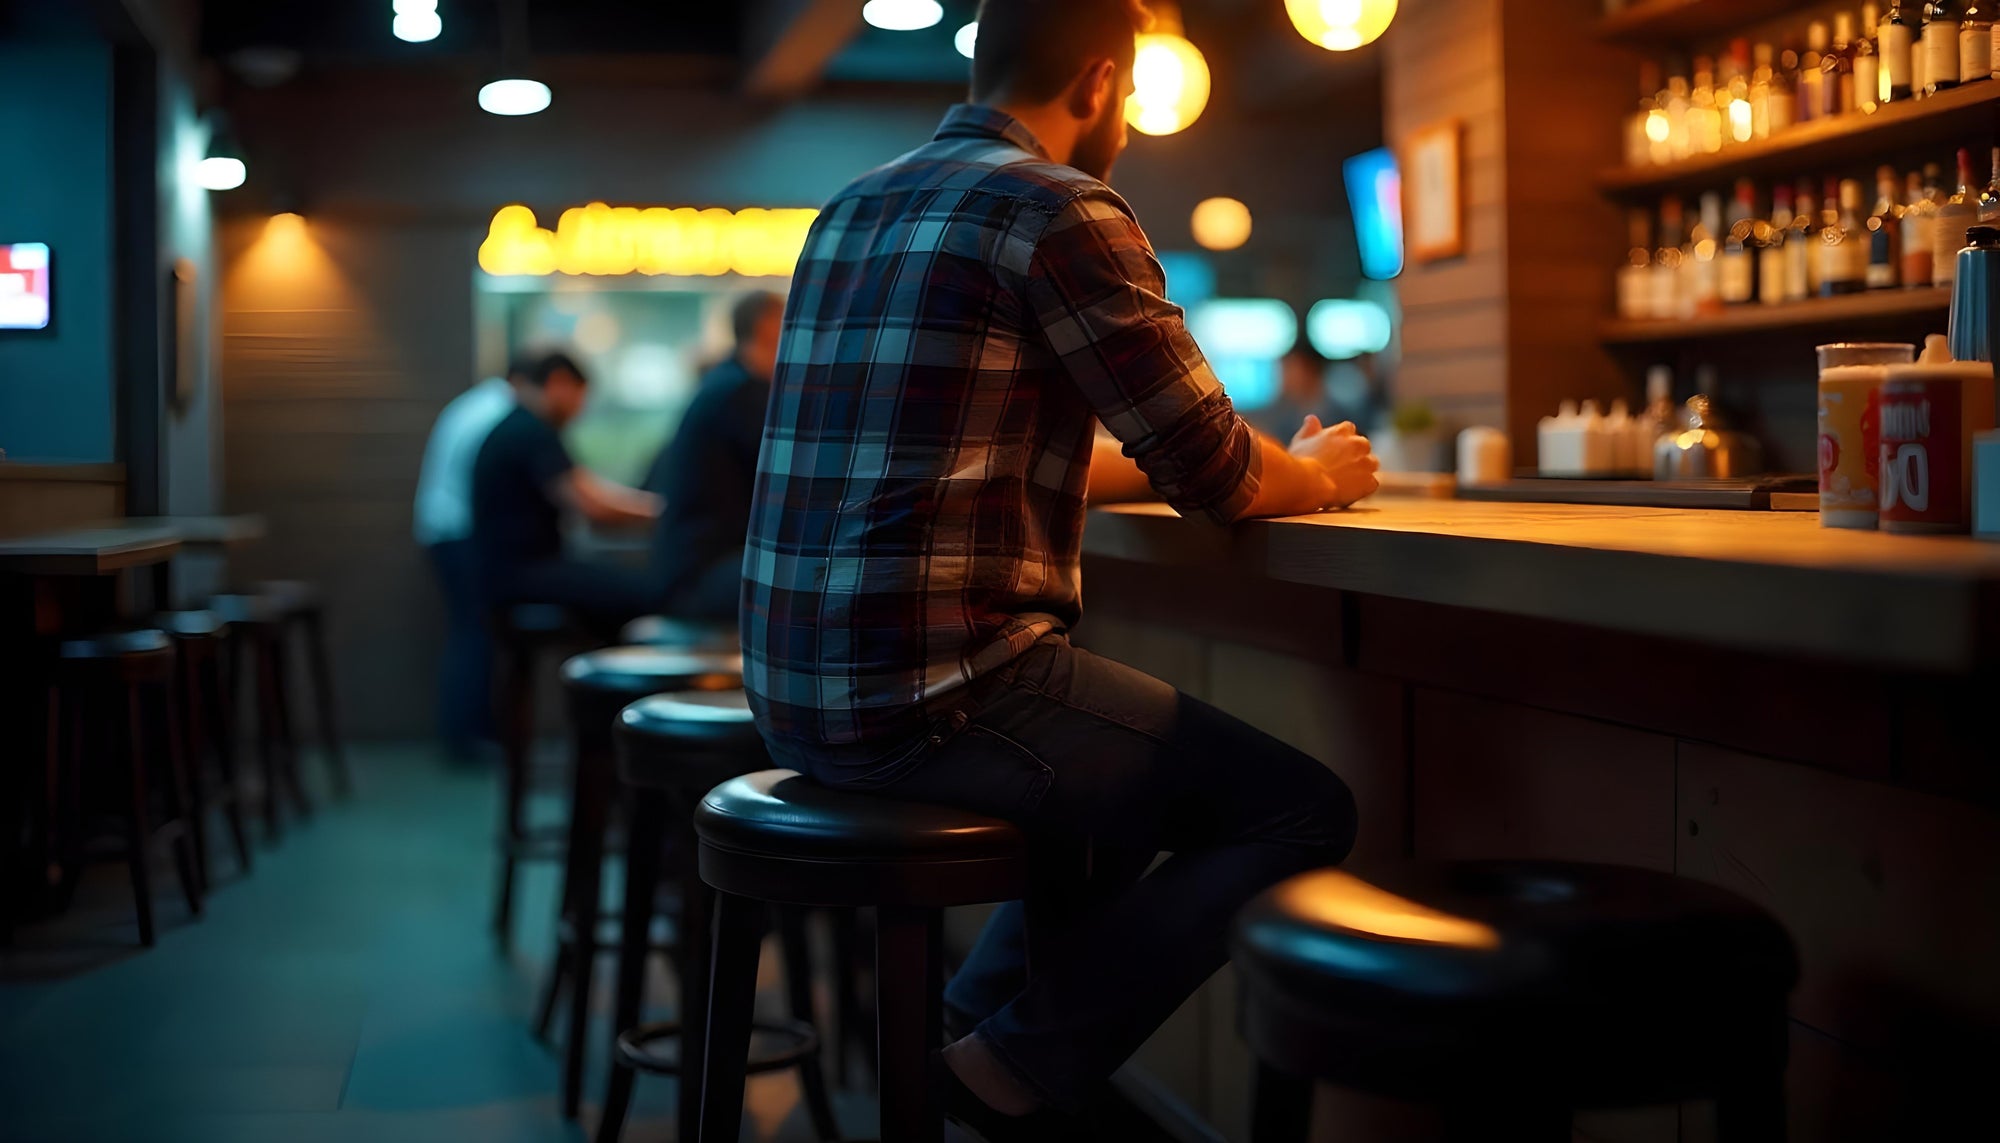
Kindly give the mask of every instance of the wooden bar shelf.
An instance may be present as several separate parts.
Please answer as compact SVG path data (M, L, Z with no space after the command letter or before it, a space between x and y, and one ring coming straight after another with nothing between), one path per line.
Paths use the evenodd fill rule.
M1677 191L1719 189L1739 177L1815 177L1857 165L1872 166L1887 158L1935 144L1940 150L1933 160L1948 165L1952 148L1971 145L1977 152L1975 170L1985 170L1985 149L1991 145L2000 116L2000 81L1983 81L1959 87L1923 100L1888 104L1871 114L1856 113L1801 124L1774 138L1743 143L1716 153L1658 166L1610 169L1599 176L1599 189L1613 196L1640 197Z
M1631 0L1622 11L1603 17L1597 27L1598 39L1654 48L1665 42L1684 44L1704 38L1732 33L1784 13L1810 6L1810 0Z
M1941 323L1950 306L1950 288L1923 288L1886 290L1785 303L1734 308L1717 315L1670 321L1646 320L1613 320L1600 323L1599 336L1603 344L1655 344L1807 330L1830 330L1840 326L1876 324L1897 319L1927 317L1938 319L1940 326L1931 332L1943 332Z

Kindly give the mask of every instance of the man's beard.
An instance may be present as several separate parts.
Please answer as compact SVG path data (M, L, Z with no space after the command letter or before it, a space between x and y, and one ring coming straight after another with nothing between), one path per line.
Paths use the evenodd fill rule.
M1114 165L1121 151L1120 140L1123 115L1123 101L1108 101L1105 113L1078 141L1071 159L1071 166L1107 184Z

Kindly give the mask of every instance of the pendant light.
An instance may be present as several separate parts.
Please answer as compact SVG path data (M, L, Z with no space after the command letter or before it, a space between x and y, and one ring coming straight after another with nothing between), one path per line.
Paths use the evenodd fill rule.
M933 27L941 21L944 13L939 0L867 0L863 7L862 17L870 26L890 31L916 31Z
M1286 0L1286 8L1295 27L1304 38L1315 45L1333 51L1350 51L1372 43L1384 33L1397 13L1398 0Z
M1171 135L1191 125L1203 111L1210 95L1211 77L1204 55L1184 36L1178 6L1166 0L1159 0L1151 6L1154 18L1154 30L1137 36L1133 78L1135 91L1126 101L1125 118L1132 128L1151 135Z
M502 75L481 87L478 96L479 106L488 113L504 116L522 116L536 114L550 106L553 95L546 83L525 76L528 37L526 0L501 0Z

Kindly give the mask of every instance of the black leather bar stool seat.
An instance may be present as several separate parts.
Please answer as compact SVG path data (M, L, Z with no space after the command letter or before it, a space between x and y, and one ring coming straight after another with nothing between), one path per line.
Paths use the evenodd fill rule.
M202 915L202 885L192 838L192 821L174 696L175 652L168 635L157 629L142 629L67 640L58 644L54 684L49 693L49 772L54 775L60 808L56 825L63 864L73 870L83 858L87 793L118 791L125 835L121 856L128 866L141 945L155 944L150 868L153 845L163 837L171 841L176 873L191 916ZM112 757L120 763L110 775L99 775L99 766ZM152 804L158 796L166 814L156 819ZM88 776L113 777L114 781L91 781Z
M655 615L642 617L627 624L621 634L622 642L629 645L644 645L716 652L737 651L740 646L739 633L735 624L706 623Z
M705 795L695 816L701 877L718 895L699 1140L734 1142L740 1127L762 902L837 907L875 906L877 919L877 1015L882 1135L885 1143L936 1143L944 1125L927 1075L928 1059L942 1039L941 921L943 908L1027 898L1031 867L1029 842L1013 824L965 811L827 789L791 771L769 770L726 781Z
M325 629L325 599L317 584L296 580L272 580L257 584L257 593L275 602L283 613L288 629L297 633L304 652L312 695L316 726L335 793L344 796L352 790L352 778L338 724L332 670Z
M681 1076L680 1137L692 1140L697 1133L703 1044L708 1006L710 924L715 895L700 879L694 859L693 808L711 788L730 779L767 768L770 760L741 689L653 695L622 709L615 730L618 773L632 806L627 829L626 885L615 1021L619 1028L612 1077L598 1131L598 1143L617 1143L628 1110L636 1072ZM758 1050L747 1060L746 1075L797 1068L808 1109L822 1141L840 1137L819 1058L821 1041L815 1021L810 945L803 911L787 908L776 912L792 1020L754 1022ZM645 943L628 935L644 933L652 917L665 854L675 857L682 908L677 965L680 988L678 1020L643 1024Z
M602 874L615 782L611 731L621 709L639 699L661 692L729 690L742 686L740 653L707 653L639 646L622 646L586 652L564 661L561 671L573 744L572 796L554 978L537 1026L544 1029L559 995L567 1000L568 1025L561 1102L564 1117L574 1118L580 1108L594 962L597 956L618 946L602 939L598 924Z
M1525 862L1408 863L1369 881L1329 868L1294 877L1253 900L1237 919L1231 955L1241 977L1240 1027L1260 1063L1253 1132L1255 1143L1298 1143L1305 1138L1311 1079L1432 1106L1467 1137L1568 1140L1573 1109L1639 1106L1715 1096L1722 1140L1782 1139L1787 995L1798 976L1797 958L1784 928L1755 905L1721 888L1643 869L1592 864Z
M291 698L288 626L290 612L278 597L261 593L229 593L211 598L208 609L231 626L233 634L226 647L225 674L232 697L243 670L243 658L249 656L255 696L256 730L266 832L274 840L281 834L285 798L300 818L310 816L312 808L299 767Z
M152 626L167 633L175 649L177 678L176 697L183 713L182 746L187 772L197 864L204 887L212 884L207 826L210 808L221 807L231 834L238 869L247 875L253 862L244 816L248 793L238 775L232 697L224 661L231 626L218 612L203 609L160 612L149 617ZM213 757L216 773L207 765Z

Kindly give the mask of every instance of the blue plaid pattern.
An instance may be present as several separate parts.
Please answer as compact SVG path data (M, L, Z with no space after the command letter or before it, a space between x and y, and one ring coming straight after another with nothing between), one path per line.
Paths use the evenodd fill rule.
M1151 247L1125 202L1100 181L1053 161L1021 122L987 107L953 107L932 141L842 189L816 219L795 274L762 442L744 565L742 632L746 689L764 732L807 746L862 743L909 735L928 703L1021 654L1042 635L1080 617L1080 551L1093 432L1101 421L1177 510L1234 521L1255 497L1259 476L1254 442L1171 303Z

